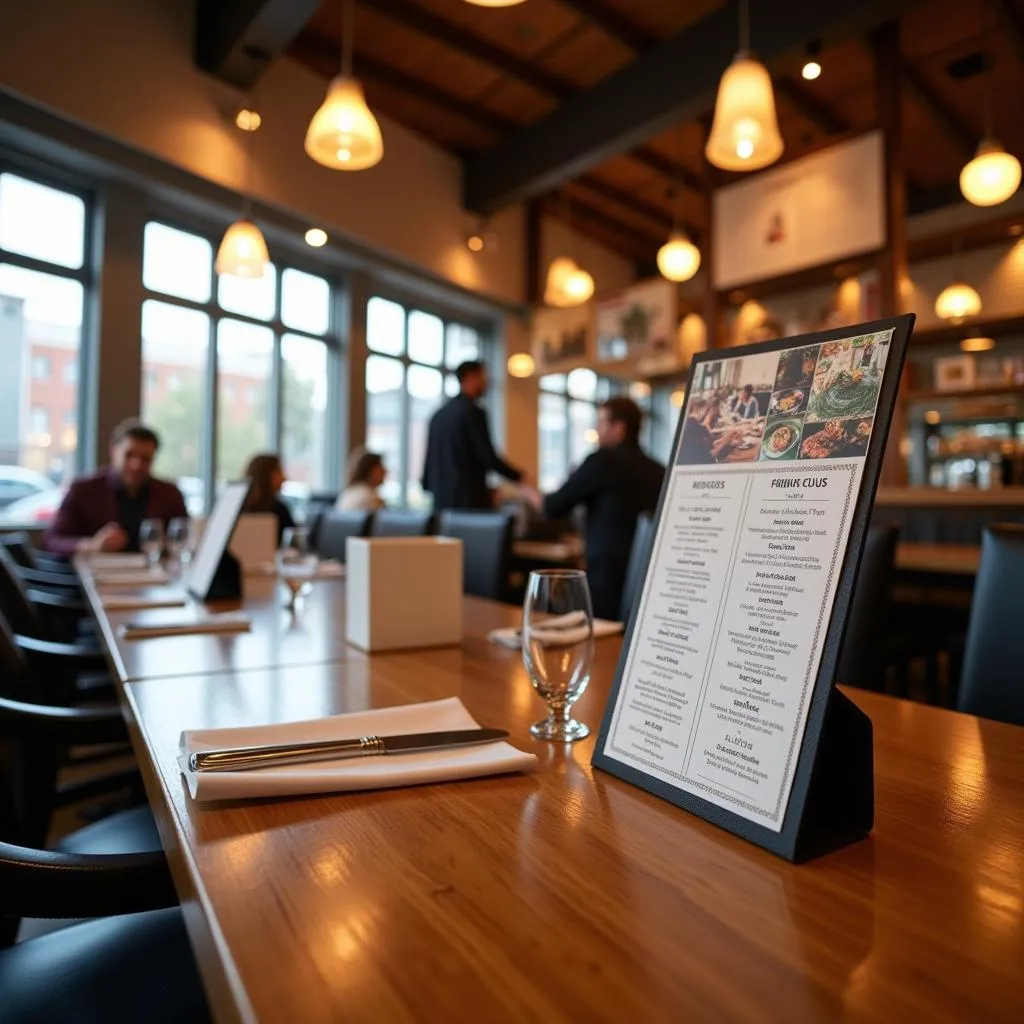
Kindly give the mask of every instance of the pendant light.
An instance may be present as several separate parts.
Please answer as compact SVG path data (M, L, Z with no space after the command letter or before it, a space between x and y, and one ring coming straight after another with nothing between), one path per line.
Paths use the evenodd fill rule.
M706 157L714 166L731 171L752 171L771 165L781 156L784 146L778 127L772 84L768 71L749 51L749 0L740 0L740 50L732 63L723 74L718 87L713 122L705 150Z
M595 287L593 277L569 256L559 256L554 259L549 267L545 283L544 302L548 305L560 308L570 308L583 304L592 297ZM571 213L568 201L568 194L563 190L562 199L563 217L572 238Z
M344 0L343 11L341 73L330 82L325 100L310 122L305 139L305 151L313 160L331 169L354 171L366 169L378 163L383 155L383 143L379 125L366 103L361 83L352 76L352 51L354 11L354 0Z
M945 287L936 299L934 309L937 316L954 324L959 324L969 317L977 316L981 311L982 305L980 296L976 290L964 281L960 275L960 239L958 227L959 208L954 210L954 231L953 252L954 272L958 275L953 282Z
M245 165L245 184L241 218L230 225L222 239L215 260L215 272L219 275L227 275L247 279L258 279L263 277L270 262L267 246L263 235L251 216L251 203L253 163L249 140L252 132L243 130Z
M998 139L994 137L993 118L992 76L994 65L989 61L986 71L984 118L984 136L973 159L966 164L961 171L959 181L962 194L973 205L985 207L1001 204L1010 198L1017 190L1021 181L1021 165L1018 159L1004 149Z
M691 279L700 267L701 257L700 251L689 239L684 229L680 228L683 184L679 179L669 196L672 206L673 228L668 241L658 250L657 263L660 272L668 280L674 282L684 282ZM682 137L680 128L678 160L681 169L682 147Z

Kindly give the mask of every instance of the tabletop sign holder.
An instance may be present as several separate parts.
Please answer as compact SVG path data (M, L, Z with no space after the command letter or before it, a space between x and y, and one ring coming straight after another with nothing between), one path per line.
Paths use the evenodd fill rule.
M659 503L643 586L632 612L593 758L593 765L793 862L805 861L867 837L873 826L873 753L871 720L833 684L914 316L905 316L738 348L710 350L695 357ZM744 402L742 385L771 375L771 359L777 360L766 409L763 391L756 410L763 414L788 395L800 396L766 417L756 454L730 464L710 443L717 434L707 427L728 403L719 396L733 389ZM823 539L773 545L793 555L765 552L797 519L774 519L777 500L787 516L814 507ZM872 420L862 408L849 420L827 419L836 402L846 401L866 380L877 388ZM768 445L783 422L793 426L798 447L780 455ZM807 652L793 678L786 677L784 657L802 643ZM805 570L814 543L825 553L816 573ZM784 388L795 363L804 375L801 388ZM690 600L721 586L718 606ZM710 615L704 648L692 637L702 628L700 615ZM827 480L826 492L804 492L800 486ZM778 629L764 629L776 604ZM695 427L684 439L692 404ZM718 545L704 538L721 529ZM714 571L723 551L725 572ZM814 434L842 422L813 442ZM781 431L778 449L791 434ZM755 415L745 430L761 424Z
M251 480L228 483L218 496L190 564L186 584L189 594L200 601L235 600L242 598L242 575L240 563L227 549L251 486Z

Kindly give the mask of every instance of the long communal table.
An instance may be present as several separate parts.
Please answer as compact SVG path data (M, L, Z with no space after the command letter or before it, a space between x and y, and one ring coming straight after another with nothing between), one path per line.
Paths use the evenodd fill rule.
M215 1018L223 1022L458 1021L1020 1021L1024 1007L1024 730L856 690L847 691L874 720L877 823L871 839L806 865L793 866L590 767L593 739L568 747L538 744L527 730L542 713L517 653L487 642L487 629L516 622L517 609L467 598L462 647L367 656L343 644L344 582L320 582L296 620L287 615L275 587L251 586L244 606L254 620L253 634L123 641L83 568L86 588L116 673L135 745ZM539 754L538 772L398 790L209 806L191 803L176 763L179 733L185 729L297 719L455 695L482 723L509 728L514 742ZM597 731L621 643L599 640L592 681L577 710Z

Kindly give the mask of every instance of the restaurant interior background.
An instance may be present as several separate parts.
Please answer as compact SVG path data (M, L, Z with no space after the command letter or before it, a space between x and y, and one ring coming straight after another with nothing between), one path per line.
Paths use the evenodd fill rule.
M669 452L693 352L913 311L918 318L877 502L912 541L977 543L984 522L1020 518L1024 479L1024 193L992 207L965 203L957 179L983 138L995 134L1010 153L1024 152L1024 122L1015 108L1024 76L1024 15L1018 3L752 4L753 47L771 68L783 157L755 175L717 170L703 156L718 77L731 52L692 63L693 93L670 96L634 71L654 42L688 27L735 25L735 5L541 1L485 12L457 0L360 0L346 34L342 2L232 3L226 9L263 15L222 43L189 0L39 0L6 10L0 45L0 335L7 371L0 382L0 526L44 526L72 474L103 463L110 427L139 413L166 435L160 470L179 479L193 512L258 449L280 448L290 477L285 495L299 508L311 492L337 492L348 450L363 443L384 453L391 476L382 493L393 505L425 505L419 479L428 417L454 386L453 367L478 354L492 367L491 422L509 458L551 489L593 448L597 404L611 393L630 393L648 412L643 443L661 459ZM384 159L359 173L336 174L303 152L304 132L342 58L342 38L354 43L354 69L382 131ZM253 283L214 273L214 257L225 230L242 214L255 220L270 247L271 272ZM659 275L658 250L680 229L700 251L700 269L682 284ZM582 304L553 295L550 267L560 257L582 267ZM948 307L948 284L969 284L968 305ZM241 131L239 111L257 112L258 130Z

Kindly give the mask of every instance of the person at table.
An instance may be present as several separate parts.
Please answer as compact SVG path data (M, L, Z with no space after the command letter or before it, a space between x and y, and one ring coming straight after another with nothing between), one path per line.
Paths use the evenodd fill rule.
M726 430L719 438L712 431L712 425L718 420L715 411L715 402L696 396L690 399L687 410L687 417L681 440L678 461L682 465L714 464L723 460L733 448L740 438L740 433L735 429Z
M544 497L534 488L525 489L527 496L536 509L549 518L564 518L580 505L586 508L585 548L588 578L594 614L605 619L618 620L628 563L638 518L642 513L655 511L666 469L642 450L639 443L642 414L635 402L625 397L614 397L599 406L597 429L599 448L583 461L558 490Z
M261 453L251 457L243 474L251 480L250 490L243 508L243 513L271 513L276 517L278 525L278 543L280 545L284 530L296 526L295 521L288 507L280 497L280 491L286 479L280 457L273 453Z
M338 499L335 507L342 511L359 511L372 512L385 508L386 504L379 494L379 489L386 479L387 473L381 454L357 447L351 454L348 463L347 484Z
M134 552L139 551L139 530L144 519L159 519L166 527L171 519L188 516L184 499L176 484L151 476L151 470L160 445L159 435L136 418L119 424L112 433L109 447L110 465L97 473L74 481L59 508L52 525L43 538L44 549L69 556L77 551Z
M485 412L478 404L489 388L486 366L480 361L466 361L455 370L460 392L435 413L429 424L427 450L422 478L422 487L433 495L435 512L447 509L466 509L493 510L493 497L487 483L487 476L490 471L514 482L524 482L524 474L501 458L493 446Z
M738 419L754 419L760 415L759 405L753 394L753 386L749 384L743 386L740 392L732 401L731 411Z

